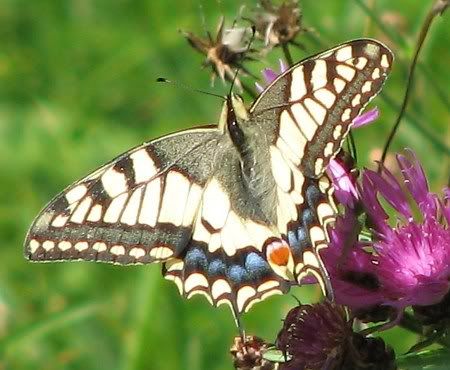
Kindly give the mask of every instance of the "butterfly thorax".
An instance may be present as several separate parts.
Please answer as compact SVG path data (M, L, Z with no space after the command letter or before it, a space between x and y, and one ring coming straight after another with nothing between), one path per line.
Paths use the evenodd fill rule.
M223 128L224 133L223 142L224 149L222 158L217 162L219 166L217 173L231 190L231 195L236 197L237 212L243 217L254 219L267 225L276 225L276 184L270 169L266 164L270 162L269 146L267 134L257 123L252 121L242 99L238 96L232 94L227 100L219 126ZM241 197L244 192L247 197Z

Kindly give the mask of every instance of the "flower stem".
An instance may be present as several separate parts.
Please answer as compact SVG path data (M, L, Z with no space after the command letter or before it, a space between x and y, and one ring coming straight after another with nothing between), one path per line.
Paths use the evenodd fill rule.
M286 60L290 67L291 66L293 65L293 60L289 49L289 45L287 43L283 43L282 46L283 52Z
M423 335L423 325L418 322L410 313L404 312L403 316L399 323L399 326L407 330L420 335ZM416 350L415 348L419 349L423 343L429 343L428 345L435 343L437 343L446 348L450 348L450 344L442 338L445 331L443 332L438 330L432 336L429 341L427 340L420 342L411 348L410 351Z
M385 144L381 158L381 164L384 164L385 159L390 146L399 127L402 118L405 112L409 99L412 85L413 77L417 63L418 57L419 55L427 35L433 21L438 14L442 15L443 13L449 5L449 0L436 0L426 17L421 29L416 46L414 56L410 65L407 83L401 108L396 121L391 131Z

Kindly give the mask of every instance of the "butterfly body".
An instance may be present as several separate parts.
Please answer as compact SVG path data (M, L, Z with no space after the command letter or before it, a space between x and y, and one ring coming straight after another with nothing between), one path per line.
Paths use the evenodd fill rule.
M33 223L25 241L25 256L34 261L91 260L123 264L163 263L163 277L175 282L181 294L188 298L200 293L216 306L228 304L236 316L270 295L286 293L292 284L300 283L308 273L313 273L324 289L328 287L326 273L320 258L319 250L327 246L327 227L335 218L331 185L324 173L327 164L340 149L353 120L379 91L391 67L392 53L378 41L364 39L348 42L298 63L276 79L247 110L241 98L232 94L226 99L218 126L200 127L165 136L132 149L66 189L44 208Z

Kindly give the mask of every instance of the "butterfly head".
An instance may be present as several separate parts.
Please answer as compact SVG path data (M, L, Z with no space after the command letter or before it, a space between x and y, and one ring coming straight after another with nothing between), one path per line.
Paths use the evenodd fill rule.
M230 93L227 97L223 107L219 123L219 128L224 132L228 133L233 143L237 148L239 150L243 149L245 142L245 136L242 130L242 124L249 120L249 114L244 104L242 97L234 93Z
M249 115L247 109L241 96L237 94L233 93L231 93L227 100L228 109L229 113L231 113L237 121L245 121L249 120Z

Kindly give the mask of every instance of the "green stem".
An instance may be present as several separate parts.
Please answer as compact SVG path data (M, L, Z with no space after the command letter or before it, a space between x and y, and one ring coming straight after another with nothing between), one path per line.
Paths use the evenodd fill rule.
M414 73L419 55L429 30L433 21L438 14L442 14L448 6L449 2L445 0L436 0L426 17L419 34L418 40L416 44L416 49L412 61L410 65L407 83L403 100L397 119L386 141L381 158L381 164L384 164L387 153L399 127L409 101Z
M289 45L286 43L282 43L284 44L281 44L284 55L285 58L289 66L292 66L293 64L293 59L289 49Z

